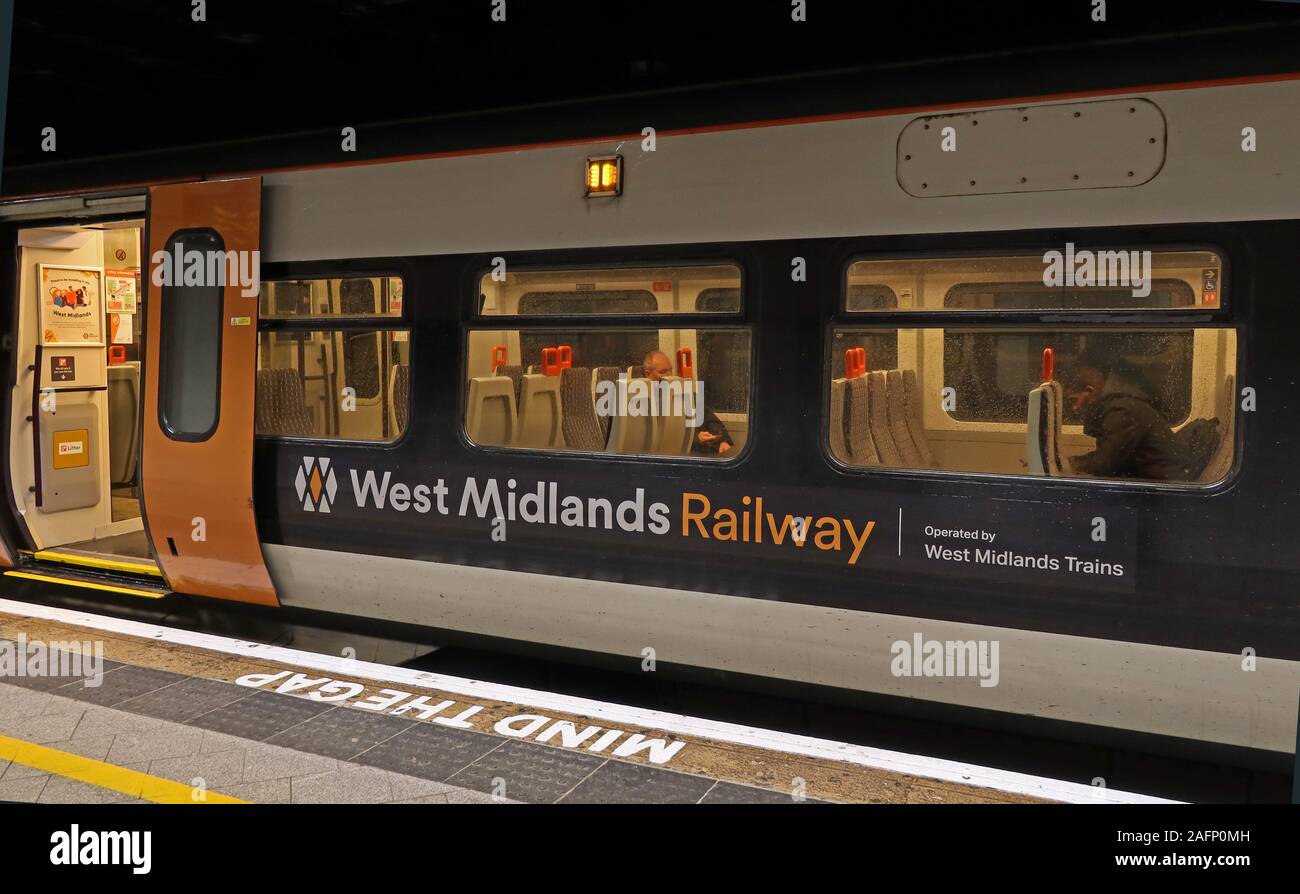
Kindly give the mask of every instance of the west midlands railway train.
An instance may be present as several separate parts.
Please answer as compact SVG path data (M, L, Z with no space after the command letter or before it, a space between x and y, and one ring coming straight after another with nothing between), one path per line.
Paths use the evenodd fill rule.
M1300 329L1300 74L731 125L217 176L123 188L7 198L0 206L4 476L0 556L11 592L33 579L127 598L173 592L560 648L759 678L1277 756L1294 749L1300 673L1300 489L1297 333Z

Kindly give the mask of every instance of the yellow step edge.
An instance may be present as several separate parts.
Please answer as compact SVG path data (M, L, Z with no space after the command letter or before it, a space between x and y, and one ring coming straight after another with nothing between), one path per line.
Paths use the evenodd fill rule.
M156 803L173 804L242 804L247 802L211 791L200 792L194 786L168 780L6 736L0 735L0 760L5 760L38 770Z
M110 592L152 599L162 598L166 593L138 589L115 585L71 579L23 571L7 570L3 575L14 577Z
M46 561L112 571L148 575L161 578L161 572L155 565L74 553L62 552L58 550L39 550L30 554L34 560Z

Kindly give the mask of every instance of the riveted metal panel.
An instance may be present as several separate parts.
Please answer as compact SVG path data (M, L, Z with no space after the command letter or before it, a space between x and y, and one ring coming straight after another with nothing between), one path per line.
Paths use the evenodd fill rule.
M1163 167L1166 147L1166 123L1160 108L1148 100L1134 98L972 111L915 118L902 129L897 144L897 175L900 186L914 197L951 196L1138 186L1153 179Z

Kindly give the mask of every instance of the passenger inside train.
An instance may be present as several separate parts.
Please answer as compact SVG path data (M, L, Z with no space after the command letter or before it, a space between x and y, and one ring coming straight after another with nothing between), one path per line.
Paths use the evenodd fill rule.
M846 466L1121 480L1180 485L1210 484L1224 480L1232 469L1235 438L1237 339L1234 329L1212 322L1224 302L1219 255L1211 251L1154 251L1143 286L1080 277L1068 286L1048 285L1044 255L858 261L849 266L843 308L847 317L885 317L887 325L837 325L832 334L827 435L830 453ZM1016 311L1053 311L1059 323L1015 323ZM1055 380L1056 365L1067 374L1065 385Z
M710 408L703 406L703 421L696 429L691 448L692 453L725 455L733 446L733 441L725 426ZM643 375L645 379L655 382L663 381L671 375L672 369L671 360L661 351L655 350L646 355L643 361Z
M741 305L740 270L733 265L682 265L673 267L521 270L482 276L479 312L485 323L468 331L465 433L473 444L492 447L728 460L743 452L748 432L751 330L737 324ZM708 319L707 327L656 326L653 317L680 318L686 315ZM618 316L638 318L636 324L616 326L609 319ZM511 328L485 328L488 320L512 321Z
M1084 434L1095 439L1095 449L1069 460L1070 469L1077 475L1169 481L1192 480L1200 474L1217 444L1218 419L1202 419L1174 433L1168 421L1155 407L1151 397L1152 389L1140 370L1120 356L1112 356L1100 349L1077 358L1065 386L1066 397L1082 421Z

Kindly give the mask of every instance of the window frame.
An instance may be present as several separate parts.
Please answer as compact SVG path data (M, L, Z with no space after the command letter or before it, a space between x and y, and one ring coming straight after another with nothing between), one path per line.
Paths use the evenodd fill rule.
M410 275L390 267L364 269L365 259L356 259L363 269L333 270L322 272L298 272L263 278L263 284L290 281L395 278L402 282L403 301L401 312L395 315L326 315L318 314L288 317L262 317L259 312L257 323L259 370L261 351L261 337L265 332L274 338L277 333L325 333L332 338L345 332L369 332L381 336L393 334L399 332L406 332L411 382L408 391L407 424L400 434L391 439L358 439L321 436L300 436L254 433L255 438L278 443L309 444L394 449L406 441L413 427L417 375L413 360L416 329L411 320L410 307L412 296L409 285ZM346 265L355 262L346 259L328 261L332 265ZM387 388L386 382L380 382L381 397Z
M1135 242L1125 245L1123 250L1149 250L1153 252L1213 251L1220 260L1219 303L1217 307L1159 308L1133 308L1106 310L933 309L900 308L884 311L848 311L849 272L853 264L865 260L901 262L1029 256L1039 256L1064 244L1060 243L956 250L851 252L841 263L833 311L822 327L822 398L818 440L823 459L838 474L862 479L874 476L994 482L1024 486L1077 489L1081 492L1135 492L1198 495L1221 492L1236 484L1243 463L1243 415L1237 403L1247 348L1246 326L1234 296L1231 255L1224 246L1208 242ZM978 472L852 465L837 458L830 448L829 415L835 332L839 331L962 330L1004 334L1018 328L1057 331L1095 332L1114 327L1117 332L1140 330L1172 331L1231 330L1235 341L1234 414L1232 462L1226 475L1216 482L1164 482L1101 478L1020 475L997 472ZM1092 251L1121 250L1117 244L1074 239L1075 244ZM1015 423L958 421L961 425L1025 426Z

